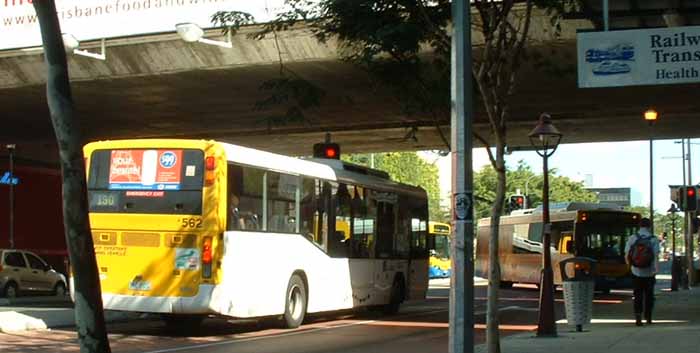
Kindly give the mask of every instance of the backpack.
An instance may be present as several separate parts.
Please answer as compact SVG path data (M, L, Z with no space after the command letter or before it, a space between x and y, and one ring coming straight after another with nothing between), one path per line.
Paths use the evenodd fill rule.
M628 256L629 261L634 267L641 268L647 268L652 265L654 256L653 247L651 240L651 236L643 237L638 235L636 240L631 247L629 251Z

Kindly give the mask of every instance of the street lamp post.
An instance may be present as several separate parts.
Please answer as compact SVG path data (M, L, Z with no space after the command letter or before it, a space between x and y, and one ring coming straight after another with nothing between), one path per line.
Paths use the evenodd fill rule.
M676 214L679 210L677 208L675 203L673 203L667 212L671 214L672 226L672 254L671 258L672 262L671 267L671 291L677 291L678 289L677 267L675 255L676 251Z
M553 125L549 114L544 113L540 115L538 124L529 135L530 142L543 159L543 192L542 196L543 230L542 238L543 256L543 267L541 273L540 284L539 313L537 333L539 337L553 336L557 335L556 327L554 317L554 294L553 275L550 250L551 240L551 229L549 209L548 158L555 152L561 140L562 135Z
M644 111L644 118L648 123L650 128L649 135L649 161L650 167L649 171L650 175L649 190L650 194L649 213L649 218L651 223L650 228L652 230L652 234L654 234L654 218L653 195L653 136L651 128L655 123L658 116L657 111L651 108Z

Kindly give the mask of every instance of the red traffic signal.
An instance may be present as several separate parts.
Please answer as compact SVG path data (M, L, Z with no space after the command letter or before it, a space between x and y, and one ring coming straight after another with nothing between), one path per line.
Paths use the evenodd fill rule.
M508 209L511 211L515 210L519 210L525 208L525 196L523 195L513 195L509 197Z
M521 206L524 205L524 197L522 196L519 196L515 197L515 202L519 205Z
M684 186L684 199L682 205L684 211L696 211L698 202L697 199L697 186Z
M314 152L313 156L316 158L339 159L340 157L340 146L336 143L318 143L314 145Z

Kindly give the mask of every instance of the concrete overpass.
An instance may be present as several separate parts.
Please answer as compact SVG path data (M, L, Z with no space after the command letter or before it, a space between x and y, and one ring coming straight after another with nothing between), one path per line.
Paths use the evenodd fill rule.
M334 140L342 144L344 152L437 149L445 149L431 116L404 115L394 97L383 88L377 87L365 73L340 58L336 41L321 45L304 26L259 40L245 36L258 28L246 28L233 38L233 49L227 49L200 43L185 43L175 32L106 40L106 61L70 55L69 62L74 97L86 140L144 137L180 137L213 138L291 155L310 154L312 143L321 141L326 132L332 132ZM564 135L564 143L645 139L649 137L650 130L641 117L647 106L655 106L661 116L652 133L657 138L676 138L700 135L700 102L696 99L699 84L592 89L578 89L576 78L576 30L592 29L596 22L583 19L564 20L561 36L553 35L547 14L539 13L534 17L530 49L555 63L556 70L539 68L529 61L523 69L520 86L512 102L512 117L509 124L508 143L513 146L528 145L527 136L541 112L549 112ZM18 155L35 159L52 160L56 153L45 97L45 64L40 50L0 50L0 99L3 127L0 131L0 143L18 143ZM296 73L327 91L320 108L306 112L309 121L276 125L267 123L267 118L281 115L287 107L256 109L256 103L268 97L269 93L259 88L264 81L278 77L280 56ZM488 137L488 124L478 104L475 128ZM449 139L449 116L441 116L437 123ZM80 43L83 50L98 51L100 42ZM208 30L205 37L223 40L220 30ZM475 33L477 51L479 39Z

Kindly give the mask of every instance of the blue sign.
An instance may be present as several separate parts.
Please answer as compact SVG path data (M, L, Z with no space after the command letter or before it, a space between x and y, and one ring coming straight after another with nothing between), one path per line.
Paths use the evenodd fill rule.
M160 157L159 162L162 168L172 168L177 162L177 158L176 154L170 151L165 151Z
M18 185L19 183L19 178L15 177L11 177L10 173L8 170L0 179L0 184L4 184L8 185L12 184L13 185Z
M599 32L577 32L578 64L578 82L580 88L595 87L603 87L692 83L700 82L700 26L661 28Z

